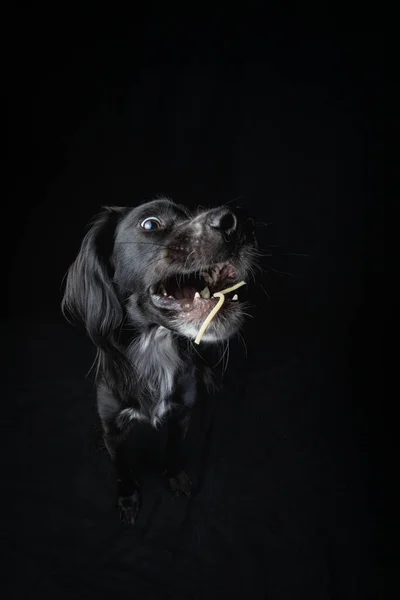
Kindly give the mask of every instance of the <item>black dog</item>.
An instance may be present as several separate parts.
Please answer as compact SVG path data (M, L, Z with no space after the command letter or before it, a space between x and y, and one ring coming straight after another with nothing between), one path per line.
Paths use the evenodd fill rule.
M198 361L198 347L193 342L201 326L217 301L212 295L242 280L247 282L251 273L255 251L254 222L227 207L208 210L191 215L187 209L167 199L158 199L133 208L110 207L97 217L83 241L79 254L68 272L62 310L82 320L90 338L97 348L96 377L98 409L103 428L105 444L116 467L119 489L118 505L122 521L134 524L140 505L140 476L143 466L141 452L131 453L127 440L133 436L140 440L140 428L159 425L164 419L169 424L165 466L172 490L190 494L190 483L184 471L182 446L188 426L190 412L201 389L207 390L212 387L212 370L202 361ZM199 348L226 340L238 331L242 323L243 303L239 301L240 290L226 295L226 301L206 330Z

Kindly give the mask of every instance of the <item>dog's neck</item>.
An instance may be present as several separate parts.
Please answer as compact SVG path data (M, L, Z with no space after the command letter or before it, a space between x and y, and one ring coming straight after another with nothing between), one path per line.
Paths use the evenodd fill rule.
M173 333L161 326L148 329L140 334L129 346L128 353L130 359L135 368L136 376L153 397L158 397L160 402L164 400L173 392L176 376L183 368L184 362L181 358L177 341Z

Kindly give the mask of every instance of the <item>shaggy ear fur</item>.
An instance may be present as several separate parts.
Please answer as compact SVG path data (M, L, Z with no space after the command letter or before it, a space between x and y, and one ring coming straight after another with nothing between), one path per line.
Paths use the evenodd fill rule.
M98 349L97 364L98 369L106 353L115 359L114 367L119 374L124 371L123 363L126 359L119 349L116 340L116 331L122 322L124 313L112 281L114 269L112 259L115 231L120 219L128 209L116 207L105 207L104 211L96 216L82 242L80 250L76 259L69 269L67 274L65 290L62 302L62 309L64 314L80 320L84 325L90 338Z

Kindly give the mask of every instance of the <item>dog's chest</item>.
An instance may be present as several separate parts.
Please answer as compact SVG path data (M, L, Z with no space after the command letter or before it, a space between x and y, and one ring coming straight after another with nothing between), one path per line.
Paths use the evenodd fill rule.
M137 376L152 394L154 398L158 397L160 401L164 400L172 393L177 373L181 370L182 361L179 355L178 350L172 335L168 330L163 327L159 327L141 335L134 348L134 352L133 361L136 368Z

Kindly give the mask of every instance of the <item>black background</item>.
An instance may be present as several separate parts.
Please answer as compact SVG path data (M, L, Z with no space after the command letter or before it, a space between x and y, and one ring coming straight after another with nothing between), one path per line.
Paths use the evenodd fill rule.
M6 288L3 327L7 347L5 457L8 506L4 514L6 568L13 577L6 584L6 598L24 598L28 592L59 598L224 598L369 598L378 593L378 567L382 546L378 469L389 432L383 433L379 306L383 275L383 206L380 96L383 76L380 28L376 15L307 12L281 17L248 7L216 12L197 6L194 17L158 7L141 7L134 19L118 13L115 27L75 15L36 10L9 21L12 40L3 55L8 106L9 144L9 201L3 205L3 253ZM145 490L145 507L134 531L119 524L114 508L114 480L107 456L98 448L92 382L84 378L93 359L93 350L81 333L62 321L59 308L61 279L75 256L88 221L103 205L133 205L163 193L182 204L212 206L235 200L257 218L265 273L251 291L254 317L246 327L247 359L242 345L233 343L223 392L215 400L215 419L203 488L195 499L175 501L150 477Z

